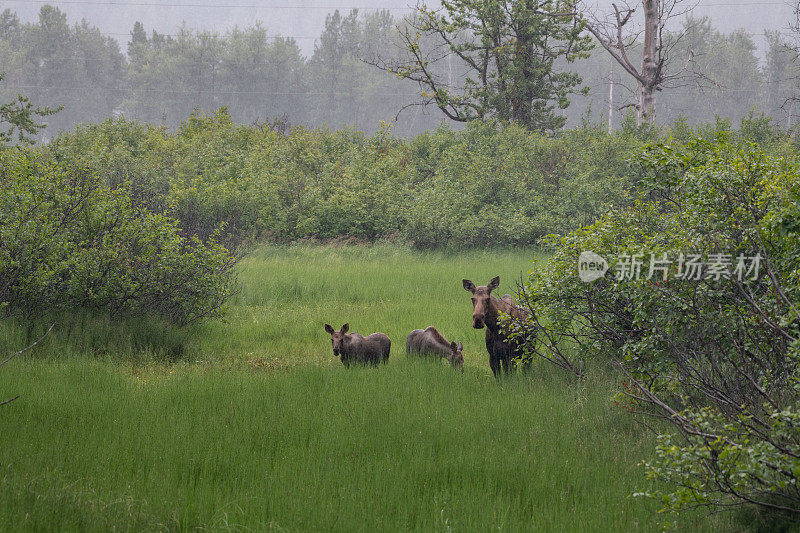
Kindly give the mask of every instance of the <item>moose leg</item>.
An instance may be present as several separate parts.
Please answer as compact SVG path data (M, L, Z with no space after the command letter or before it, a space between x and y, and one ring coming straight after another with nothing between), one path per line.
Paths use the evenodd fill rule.
M494 342L494 337L489 329L486 327L485 343L489 357L489 361L490 367L495 377L499 377L501 371L499 354L497 353L496 346Z
M504 373L507 375L511 373L512 373L513 366L512 368L512 362L511 358L508 354L504 354L503 358L502 360Z
M507 375L511 373L513 368L512 354L507 345L503 343L498 343L498 354L502 362L503 372Z
M491 370L496 378L500 377L501 367L500 358L495 356L494 354L490 354L489 362Z

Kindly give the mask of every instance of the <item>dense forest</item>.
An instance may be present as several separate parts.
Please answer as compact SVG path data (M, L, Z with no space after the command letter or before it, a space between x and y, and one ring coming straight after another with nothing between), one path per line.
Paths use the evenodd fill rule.
M5 77L0 83L0 101L10 101L19 93L27 94L36 105L64 106L61 112L47 120L50 126L42 135L53 136L57 131L119 115L157 125L175 127L197 107L208 115L225 105L234 121L245 124L270 121L337 128L346 124L371 133L378 130L381 121L392 122L397 135L415 134L439 126L444 116L434 107L414 106L403 108L419 101L420 88L412 81L399 79L370 65L377 57L388 61L402 53L398 30L407 23L386 11L331 13L310 57L306 57L295 39L272 35L267 27L257 24L220 33L194 30L184 25L175 35L163 35L134 22L124 46L86 21L71 26L60 9L43 5L37 23L24 23L8 8L0 14L0 64ZM786 99L797 94L797 65L784 33L768 32L766 58L759 60L753 36L741 30L726 35L716 30L711 20L689 18L682 21L681 37L673 54L679 58L691 53L702 78L674 87L665 87L658 95L658 124L670 124L682 116L691 124L713 121L718 115L736 122L755 108L774 117L778 126L791 127L793 108ZM620 128L632 96L631 84L599 45L585 58L558 67L579 74L588 92L572 96L570 105L563 111L569 128L583 121L607 121L609 106L609 80L614 79L613 125ZM446 75L458 77L464 73L445 62Z

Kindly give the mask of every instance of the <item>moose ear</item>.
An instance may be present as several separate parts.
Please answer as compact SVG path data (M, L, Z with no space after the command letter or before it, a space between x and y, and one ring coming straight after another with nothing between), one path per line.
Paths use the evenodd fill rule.
M466 279L463 279L462 282L463 286L466 291L474 293L476 288L475 284L470 280Z
M341 333L346 334L349 329L349 323L347 323L343 325L341 329Z
M325 331L332 335L334 332L334 330L332 326L328 324L325 324L324 327Z
M456 352L458 349L458 347L455 341L452 341L450 345L453 352Z
M498 288L500 283L500 279L499 276L497 276L491 280L488 285L489 292L490 292Z
M460 342L458 342L458 346L457 347L458 351L463 351L463 344Z

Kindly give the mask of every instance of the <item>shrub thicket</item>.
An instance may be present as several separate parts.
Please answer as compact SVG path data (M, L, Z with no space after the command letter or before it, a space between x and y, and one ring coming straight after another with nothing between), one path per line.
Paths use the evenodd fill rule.
M642 151L636 159L641 193L630 205L612 210L593 223L558 239L556 253L547 267L534 273L524 291L528 303L536 309L542 331L538 351L557 362L574 353L612 358L628 376L619 402L626 408L663 417L671 423L682 438L664 428L656 459L646 465L648 476L672 482L655 495L667 510L745 503L800 516L800 367L800 173L795 160L768 156L758 145L736 142L731 133L719 133L713 138L656 144ZM592 251L612 261L609 270L598 280L586 284L578 278L578 257L584 251ZM698 279L679 279L679 271L688 272L690 256L697 253L703 268ZM631 276L631 258L641 253L641 277ZM665 252L672 263L658 263L669 269L650 271L653 258L663 259ZM723 275L714 274L714 265L722 265ZM746 271L738 273L740 254ZM760 257L760 266L755 268L754 256Z
M533 244L544 234L566 231L601 215L604 204L616 200L627 185L625 156L641 144L635 131L609 135L591 126L552 138L517 128L475 123L460 132L444 128L409 139L394 138L388 125L370 137L356 131L296 128L289 131L264 125L237 126L223 109L211 116L194 114L173 134L164 129L119 119L82 127L60 137L42 151L55 160L81 161L112 188L129 183L135 202L180 221L181 230L205 239L224 222L224 242L232 247L246 241L355 238L366 242L395 237L424 248Z
M81 165L77 159L62 161L42 157L34 152L10 149L0 151L0 309L27 318L66 310L83 310L109 313L113 316L159 314L180 325L219 314L231 289L233 257L215 238L213 233L203 242L196 236L181 236L176 220L150 210L134 201L131 184L123 182L113 189L103 185L95 171Z
M628 121L621 130L610 135L591 124L550 137L511 126L474 122L458 132L445 127L408 139L394 137L388 124L371 136L352 130L291 128L283 124L237 125L223 108L211 116L192 114L175 132L122 118L82 126L42 147L7 149L3 156L3 226L2 301L25 314L48 309L106 309L113 313L159 312L183 323L216 312L228 291L231 258L223 248L234 249L248 242L350 239L369 242L395 238L422 248L456 248L537 244L545 234L562 234L598 219L610 205L629 205L629 193L641 184L638 171L627 159L660 132ZM743 122L740 134L770 145L772 153L794 153L790 142L774 134L767 118L755 115ZM674 133L688 138L715 134L730 127L722 120L710 128L693 129L677 123ZM136 259L120 263L119 253Z

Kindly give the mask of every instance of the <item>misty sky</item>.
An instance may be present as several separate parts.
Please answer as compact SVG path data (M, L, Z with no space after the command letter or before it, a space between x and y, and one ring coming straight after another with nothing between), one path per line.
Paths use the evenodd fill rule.
M305 54L310 55L324 24L325 16L334 10L348 11L355 6L362 10L390 9L396 17L408 13L415 0L93 0L73 0L55 1L33 0L0 0L0 10L9 8L18 13L24 21L34 21L41 6L47 3L55 5L68 14L69 22L74 23L84 18L104 32L118 39L124 52L133 23L137 20L143 22L148 33L153 29L163 33L174 34L183 22L191 29L210 29L223 33L234 26L247 27L259 20L270 34L280 34L294 37ZM694 15L711 17L715 27L726 33L740 27L755 35L757 43L761 43L760 36L765 29L785 30L794 16L788 0L700 0L694 10ZM610 6L611 0L589 0L591 4L599 4L601 9Z

